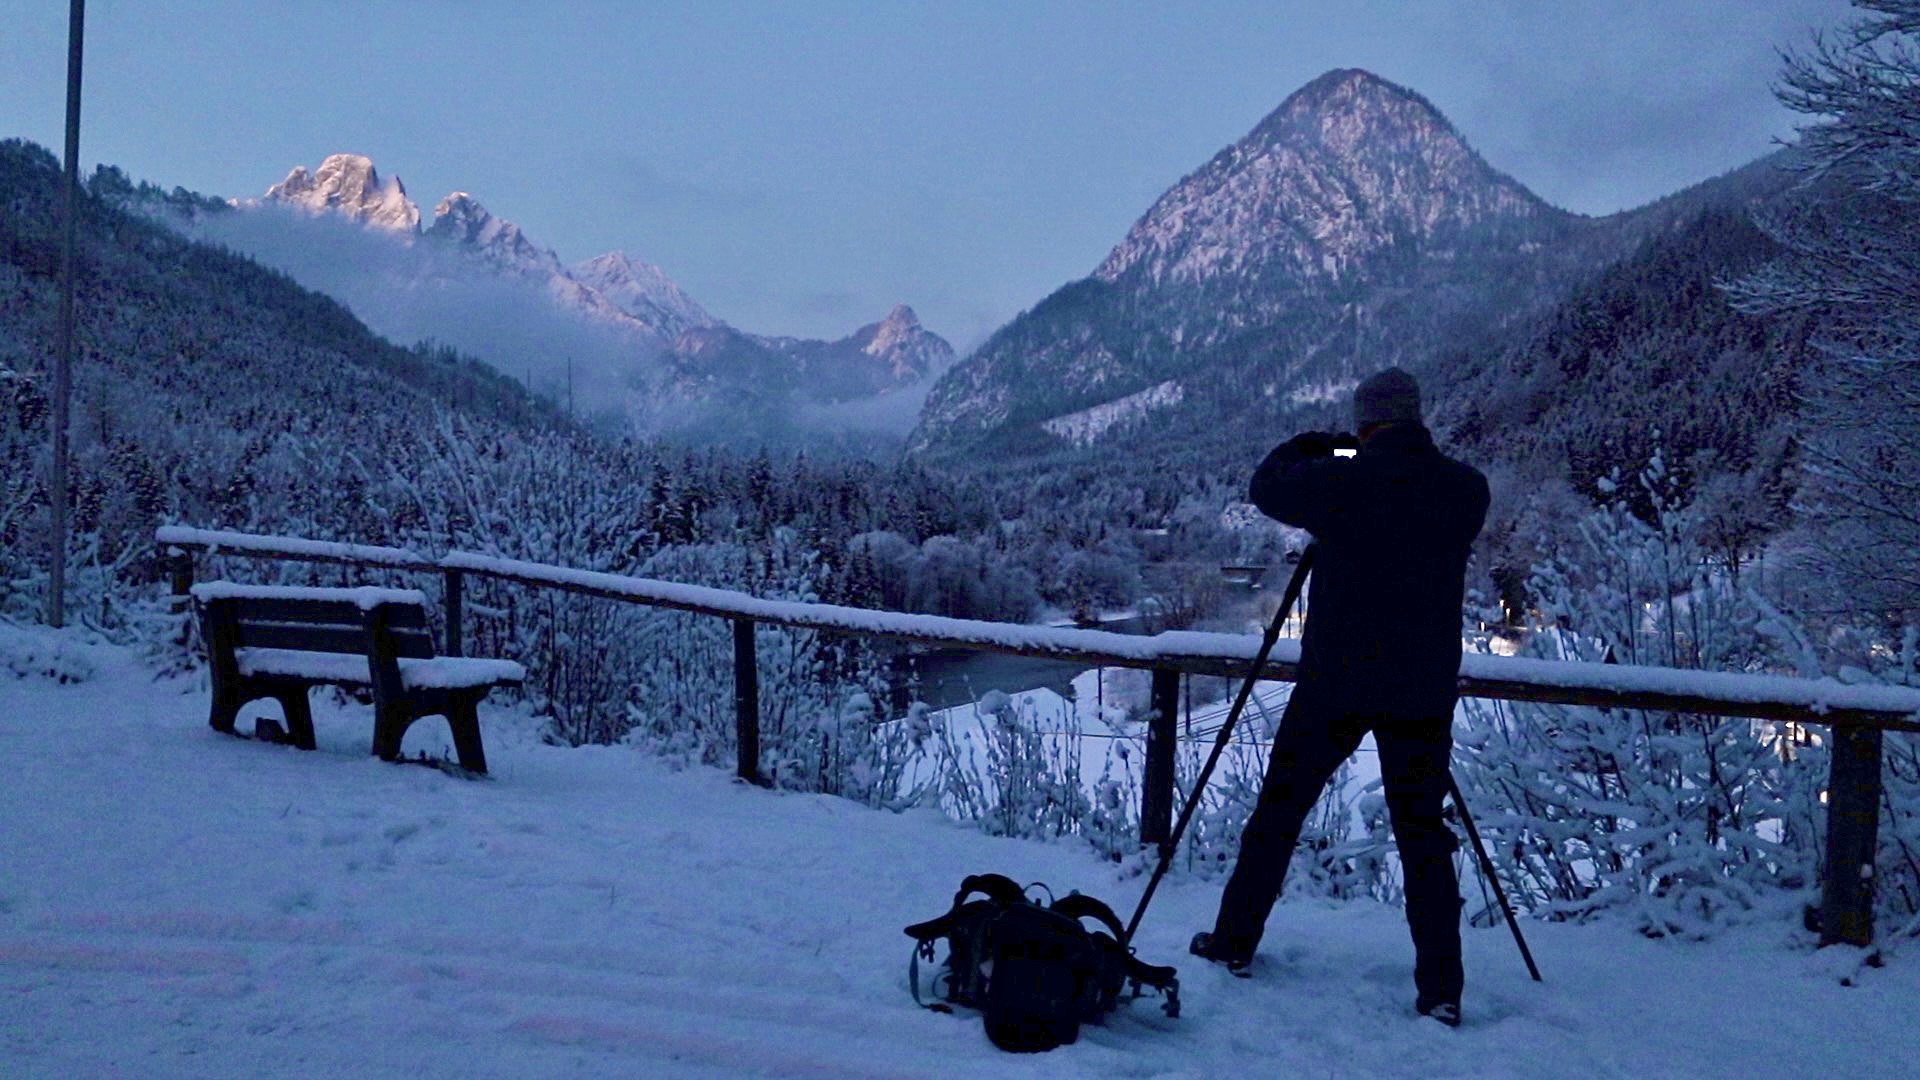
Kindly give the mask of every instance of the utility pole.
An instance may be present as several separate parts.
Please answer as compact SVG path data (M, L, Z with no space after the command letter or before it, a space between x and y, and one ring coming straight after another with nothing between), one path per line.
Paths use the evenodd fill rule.
M52 552L49 580L48 621L55 629L64 625L65 559L67 543L68 465L68 421L74 336L74 285L78 203L78 154L83 46L84 0L71 0L67 91L60 313L53 387L52 419Z

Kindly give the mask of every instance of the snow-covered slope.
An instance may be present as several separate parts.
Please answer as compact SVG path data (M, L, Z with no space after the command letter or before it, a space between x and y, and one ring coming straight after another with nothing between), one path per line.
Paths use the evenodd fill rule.
M1078 446L1090 445L1116 426L1141 419L1156 409L1180 403L1184 397L1184 392L1178 381L1171 380L1088 409L1048 419L1040 426L1049 433L1066 439Z
M710 769L676 772L630 749L544 747L528 721L500 708L483 713L495 777L480 783L370 759L364 706L321 706L318 753L229 739L207 730L204 686L156 678L127 652L0 625L0 655L33 654L26 678L0 665L0 1074L22 1080L76 1076L245 1077L1093 1077L1381 1076L1460 1077L1896 1077L1920 1074L1920 1044L1907 1037L1920 974L1907 953L1838 986L1834 952L1809 954L1795 931L1751 931L1704 944L1656 943L1612 926L1528 925L1548 983L1529 984L1504 929L1467 931L1466 1027L1451 1032L1411 1015L1410 952L1398 910L1371 904L1282 903L1251 981L1236 980L1183 954L1187 935L1210 920L1219 887L1175 872L1141 927L1141 955L1181 966L1186 1016L1172 1021L1141 1000L1052 1054L1015 1058L992 1049L975 1018L919 1010L907 993L905 924L943 911L962 875L988 869L1102 896L1127 913L1144 880L1073 845L996 840L925 812L892 815L836 799L747 788ZM436 733L423 723L407 748L434 750Z

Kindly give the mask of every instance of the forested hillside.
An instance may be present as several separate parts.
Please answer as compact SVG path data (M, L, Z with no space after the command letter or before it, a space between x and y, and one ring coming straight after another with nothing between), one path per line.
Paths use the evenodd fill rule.
M341 306L247 260L192 243L89 197L82 201L76 272L77 341L72 414L74 525L90 542L87 558L112 565L132 558L161 517L240 521L260 518L265 500L290 506L336 501L349 516L356 511L335 470L351 455L376 463L450 411L500 429L538 430L554 422L554 410L487 368L440 350L400 348L374 337ZM6 578L15 589L39 562L43 539L34 527L48 499L37 461L44 451L58 305L58 162L43 149L15 140L0 147L0 373L10 408L0 435L0 534L6 538Z

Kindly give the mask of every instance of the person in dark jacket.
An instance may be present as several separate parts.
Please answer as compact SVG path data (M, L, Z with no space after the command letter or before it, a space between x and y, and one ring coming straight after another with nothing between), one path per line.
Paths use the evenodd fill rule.
M1416 1009L1449 1025L1458 1025L1463 981L1459 932L1460 895L1451 857L1458 843L1441 816L1449 781L1452 715L1457 695L1465 566L1489 504L1488 485L1478 470L1440 454L1421 418L1419 391L1414 377L1396 367L1369 378L1354 391L1354 418L1361 445L1353 457L1335 456L1336 438L1328 433L1304 433L1273 450L1251 478L1250 499L1264 514L1312 533L1315 553L1298 680L1281 721L1256 808L1246 824L1236 867L1225 889L1214 930L1195 937L1193 952L1244 973L1279 894L1305 817L1334 772L1370 731L1375 737L1389 812L1404 871L1406 910L1415 950Z

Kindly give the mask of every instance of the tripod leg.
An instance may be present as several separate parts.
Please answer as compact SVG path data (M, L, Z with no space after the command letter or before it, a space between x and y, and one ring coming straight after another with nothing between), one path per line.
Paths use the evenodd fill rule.
M1449 771L1448 778L1450 794L1476 853L1485 878L1491 882L1513 937L1533 981L1540 982L1542 977L1520 930L1505 891L1468 810L1457 781Z
M1123 948L1129 946L1144 914L1169 866L1179 843L1204 792L1206 785L1231 737L1232 730L1243 712L1264 669L1290 610L1298 599L1311 570L1315 550L1310 546L1302 555L1288 586L1280 606L1267 629L1250 669L1216 737L1215 743L1168 838L1161 846L1156 867L1120 939Z

